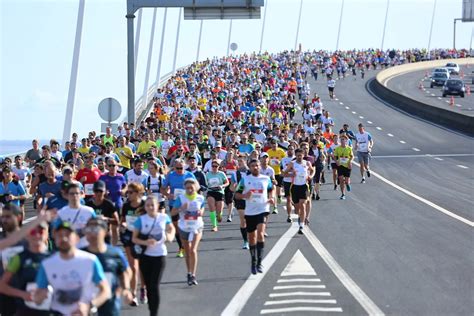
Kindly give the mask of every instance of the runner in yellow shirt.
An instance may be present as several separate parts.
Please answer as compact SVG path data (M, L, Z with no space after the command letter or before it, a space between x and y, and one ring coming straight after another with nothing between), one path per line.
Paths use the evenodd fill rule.
M269 164L273 169L275 173L275 178L277 182L276 192L277 198L278 203L281 203L281 189L283 186L283 178L281 170L281 160L287 156L285 151L281 148L279 148L276 139L272 139L270 143L272 147L266 151L269 157Z
M345 188L349 192L351 191L350 180L351 171L352 167L353 154L352 147L348 146L347 143L348 138L346 134L341 134L340 138L341 146L334 148L334 156L338 169L338 173L340 185L341 192L342 194L340 198L342 200L346 200L345 193Z
M123 172L125 172L132 168L130 162L132 158L133 160L133 152L130 147L127 146L125 136L119 138L118 143L119 143L117 148L115 148L114 152L118 155L122 167L128 169Z
M147 133L145 133L143 139L143 141L139 143L139 145L137 151L138 154L144 154L150 152L151 147L156 145L154 141L150 140L150 135Z

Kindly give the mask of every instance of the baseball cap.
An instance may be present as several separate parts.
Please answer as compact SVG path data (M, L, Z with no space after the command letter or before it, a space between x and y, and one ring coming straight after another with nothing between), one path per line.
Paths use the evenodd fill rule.
M69 187L72 184L68 181L64 181L64 179L61 183L61 187L60 185L61 190L63 190L67 191Z
M216 143L215 147L222 147L222 143L219 141L217 142Z
M56 231L60 231L58 230L64 229L68 230L72 232L74 232L74 230L71 223L67 221L64 221L60 219L56 221L54 225L54 230Z
M96 182L93 185L93 189L94 193L96 191L100 191L105 192L106 190L106 185L104 181L100 180Z
M260 158L267 157L269 157L268 153L264 152L263 151L260 155Z

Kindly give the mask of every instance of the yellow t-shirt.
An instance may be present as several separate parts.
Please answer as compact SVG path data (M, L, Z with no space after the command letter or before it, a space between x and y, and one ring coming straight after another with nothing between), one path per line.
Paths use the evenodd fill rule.
M145 141L140 142L138 148L137 153L140 154L148 153L150 150L152 146L156 146L155 142L154 142L150 140L150 141L147 142Z
M120 160L122 166L128 169L132 168L131 167L130 163L130 159L124 156L126 155L130 157L133 156L133 151L127 146L124 147L119 147L115 149L115 152L118 156Z
M287 156L284 150L280 148L275 149L277 150L270 149L266 151L269 156L269 165L274 169L275 173L275 175L280 175L281 173L281 168L280 164L282 159Z
M90 147L81 147L77 149L80 153L84 155L89 153L90 151Z

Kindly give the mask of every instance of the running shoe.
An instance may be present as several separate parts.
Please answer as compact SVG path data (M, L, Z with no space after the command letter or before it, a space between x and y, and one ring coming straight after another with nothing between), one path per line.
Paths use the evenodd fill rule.
M196 278L193 274L191 277L192 286L193 285L198 285L198 283Z
M288 216L287 221L288 223L292 223L292 220L290 216Z
M192 275L193 274L189 273L187 275L187 282L188 286L192 286L193 285L192 280Z
M256 265L252 265L251 268L251 273L254 275L258 274L257 273L257 269Z
M278 214L278 211L276 206L273 206L273 209L272 214Z
M345 200L346 198L344 194L342 194L340 198L341 200Z
M316 198L315 194L313 192L312 196L312 200L315 200Z
M298 231L298 234L303 235L304 234L303 229L303 227L300 227Z
M139 306L138 299L135 297L134 297L129 305L133 307L135 307Z
M317 194L315 199L318 200L320 200L320 198L319 194Z
M308 218L306 218L305 221L305 225L309 225L310 222Z
M366 182L365 178L362 178L361 183L361 184L366 183Z
M350 184L346 184L347 191L350 192L351 190L351 185Z
M264 237L268 237L269 236L265 231L264 236Z
M211 231L213 232L217 232L218 230L217 226L213 226L215 227L212 227Z
M146 288L141 288L140 291L140 304L147 304L148 302Z
M248 242L244 242L242 246L242 249L249 249L249 243Z
M177 251L176 257L181 258L185 257L184 256L184 249L181 248L178 252Z
M367 173L367 177L370 177L371 175L370 170L367 170L366 175Z
M263 273L263 268L262 264L258 264L256 270L257 268L257 272L259 273Z
M228 215L227 220L227 222L232 222L232 215Z

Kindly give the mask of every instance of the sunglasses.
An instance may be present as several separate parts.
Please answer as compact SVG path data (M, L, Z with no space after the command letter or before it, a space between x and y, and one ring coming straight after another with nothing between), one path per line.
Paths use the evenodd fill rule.
M183 167L177 167L174 169L179 170L183 170Z
M117 165L113 164L109 164L106 166L110 167L114 167Z

